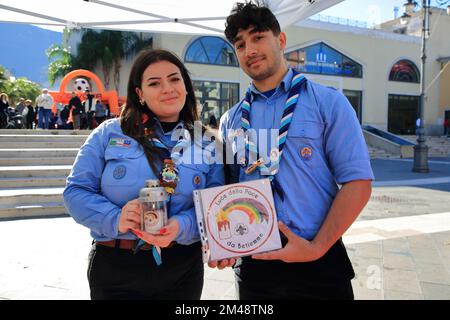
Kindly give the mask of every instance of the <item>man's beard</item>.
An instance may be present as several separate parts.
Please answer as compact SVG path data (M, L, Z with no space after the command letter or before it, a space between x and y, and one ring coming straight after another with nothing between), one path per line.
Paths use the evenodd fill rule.
M274 63L267 67L261 70L252 71L251 69L248 69L248 75L254 80L259 81L264 80L270 77L276 73L280 67L281 65L280 61L275 60Z

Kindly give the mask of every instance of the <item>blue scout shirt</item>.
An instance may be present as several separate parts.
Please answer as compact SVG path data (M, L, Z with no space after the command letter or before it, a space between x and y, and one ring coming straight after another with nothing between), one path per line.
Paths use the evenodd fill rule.
M106 241L114 239L137 239L132 233L121 234L118 230L118 222L122 207L129 201L138 198L140 189L145 186L145 180L157 178L153 173L145 156L144 151L137 141L124 134L121 129L119 119L114 119L105 122L93 131L79 151L70 174L63 195L66 208L72 217L79 223L91 229L91 236L98 241ZM194 189L208 188L224 184L223 165L209 164L188 164L184 159L202 152L202 147L197 144L192 144L183 155L183 162L177 166L180 179L172 197L168 215L178 220L180 228L175 241L187 245L199 240L192 193ZM158 121L156 131L159 135L162 142L171 148L178 142L171 140L171 131L162 135L162 130Z
M276 178L284 192L284 201L274 192L275 205L278 217L298 235L309 240L313 239L319 230L339 189L338 185L355 180L374 180L366 144L355 113L345 96L336 90L307 81L300 91L299 100L290 125L279 168ZM290 68L284 79L269 98L262 94L252 84L251 89L252 95L250 121L252 129L266 129L279 127L293 72ZM229 129L241 129L241 107L240 102L221 117L220 134L225 139ZM231 174L236 180L243 181L265 178L257 169L249 176L238 164L231 167ZM233 151L236 152L236 144L233 144Z

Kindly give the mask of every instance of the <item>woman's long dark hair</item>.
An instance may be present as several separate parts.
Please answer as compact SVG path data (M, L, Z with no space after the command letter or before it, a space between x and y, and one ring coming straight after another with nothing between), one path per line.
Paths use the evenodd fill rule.
M155 116L145 103L141 105L139 96L136 91L137 87L141 89L143 74L148 66L157 62L164 61L170 62L178 67L182 75L187 93L186 101L180 113L180 118L184 123L185 128L191 133L191 137L193 137L194 122L198 120L197 105L196 99L191 79L188 71L184 65L176 55L166 50L146 49L139 53L131 69L128 83L126 104L123 108L120 116L120 120L122 131L127 135L135 139L143 146L145 154L153 172L157 175L156 162L162 161L160 149L153 146L145 132L146 128L153 129L154 133ZM143 117L144 113L148 116L148 120L143 123Z

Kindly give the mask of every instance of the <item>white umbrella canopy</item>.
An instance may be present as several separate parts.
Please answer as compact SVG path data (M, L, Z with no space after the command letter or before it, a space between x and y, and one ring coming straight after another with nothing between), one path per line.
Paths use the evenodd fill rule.
M136 31L141 32L199 34L223 34L225 19L229 14L236 0L116 0L0 0L0 22L21 23L58 27L103 29ZM311 16L344 0L266 0L265 2L276 16L280 23L282 29L288 26Z

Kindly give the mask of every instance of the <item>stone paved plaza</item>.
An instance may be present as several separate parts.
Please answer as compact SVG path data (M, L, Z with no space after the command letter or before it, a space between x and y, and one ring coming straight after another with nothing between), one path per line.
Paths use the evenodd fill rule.
M408 160L372 160L376 178L371 199L361 215L343 237L355 269L356 275L353 284L356 299L409 300L450 299L450 158L430 159L430 174L411 173L412 162ZM91 241L88 230L77 224L69 217L0 221L0 251L2 255L0 262L0 299L90 299L86 276L87 258ZM232 269L220 270L207 268L202 299L235 299L235 293Z

